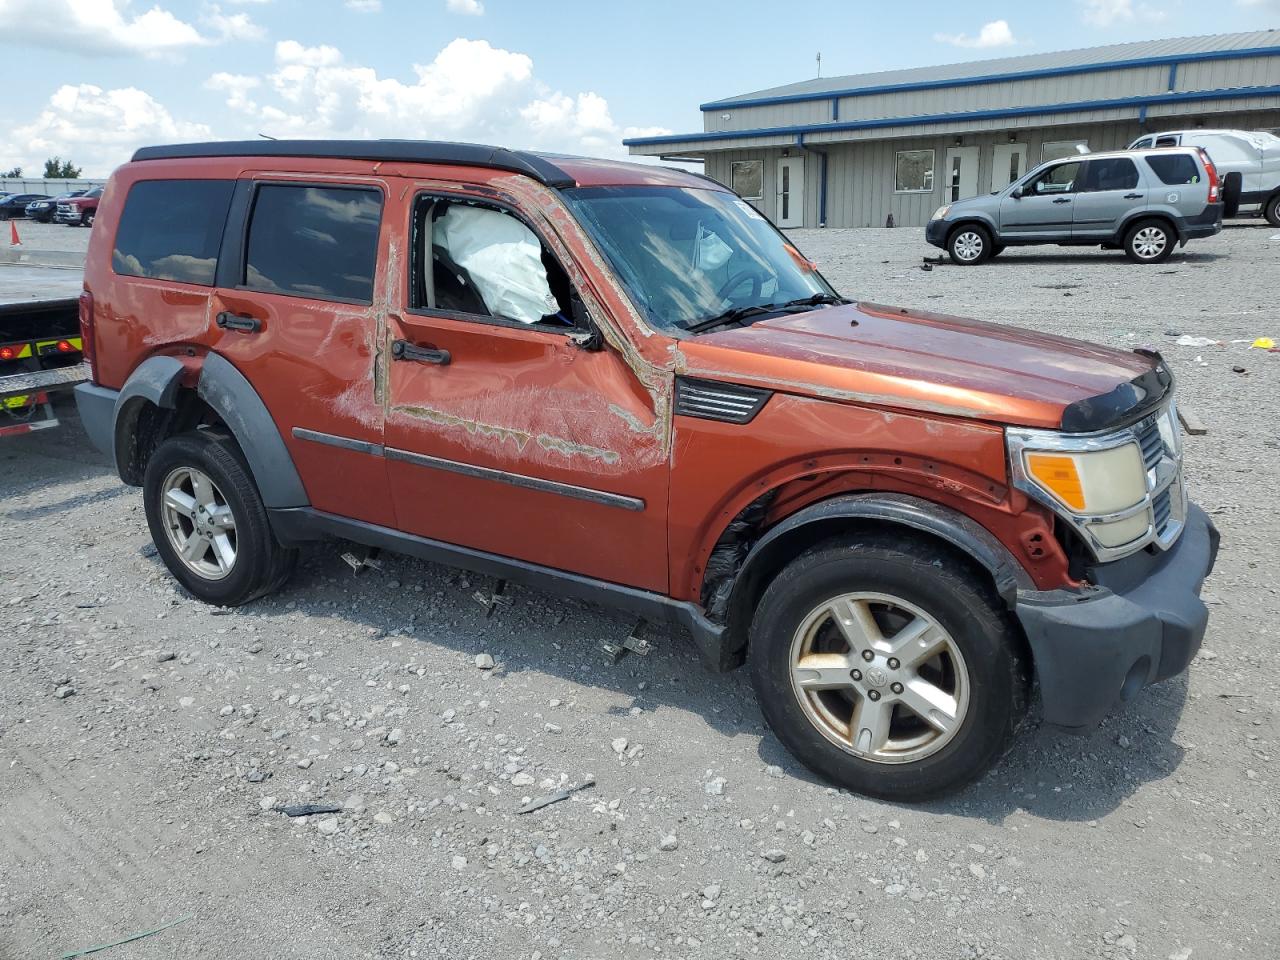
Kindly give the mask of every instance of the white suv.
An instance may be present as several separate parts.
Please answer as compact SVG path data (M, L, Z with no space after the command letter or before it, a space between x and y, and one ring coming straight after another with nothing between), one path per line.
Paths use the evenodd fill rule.
M1273 225L1280 227L1280 137L1268 132L1259 131L1194 129L1183 131L1169 131L1147 135L1133 142L1128 149L1142 149L1151 147L1186 146L1200 147L1209 155L1223 179L1224 216L1236 216L1240 207L1258 206L1262 215Z

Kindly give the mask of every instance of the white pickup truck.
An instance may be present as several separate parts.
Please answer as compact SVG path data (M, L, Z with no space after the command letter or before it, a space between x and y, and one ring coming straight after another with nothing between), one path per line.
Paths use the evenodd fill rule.
M81 270L0 262L0 438L58 425L49 394L71 388L88 378L80 332L78 299L83 283Z
M1255 207L1272 225L1280 227L1280 138L1270 132L1217 129L1194 129L1147 134L1130 144L1129 149L1174 146L1202 147L1210 157L1223 179L1224 216L1236 216L1240 207Z

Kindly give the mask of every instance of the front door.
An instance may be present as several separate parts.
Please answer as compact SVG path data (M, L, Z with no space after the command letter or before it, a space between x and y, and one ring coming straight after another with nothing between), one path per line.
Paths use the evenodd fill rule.
M776 187L776 225L781 228L797 228L803 226L804 180L804 159L800 157L789 157L778 160Z
M978 192L978 171L979 147L974 146L948 148L945 155L944 176L944 203L949 203L975 196Z
M1072 160L1058 163L1045 169L1000 200L1000 227L1003 240L1055 240L1068 238L1072 232L1073 204L1077 184L1084 165L1082 161Z
M668 579L666 527L669 463L665 450L670 414L618 350L585 348L574 339L583 329L574 322L576 291L543 237L489 193L441 192L438 186L405 182L397 230L409 252L410 280L407 301L391 312L384 351L389 359L385 454L399 528L415 535L648 590L666 592Z
M1019 179L1026 171L1027 145L1019 143L1007 143L994 145L991 178L991 191L998 192Z

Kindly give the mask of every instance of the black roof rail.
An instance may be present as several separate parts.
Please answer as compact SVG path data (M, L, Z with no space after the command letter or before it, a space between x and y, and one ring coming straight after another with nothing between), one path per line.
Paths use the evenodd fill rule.
M575 179L547 159L536 154L477 144L411 140L248 140L162 145L139 148L133 155L132 161L228 157L316 158L368 160L372 161L433 163L492 168L525 175L551 188L576 187Z

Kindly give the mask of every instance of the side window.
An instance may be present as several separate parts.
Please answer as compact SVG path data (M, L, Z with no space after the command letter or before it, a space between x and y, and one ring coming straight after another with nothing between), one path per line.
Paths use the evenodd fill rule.
M219 248L234 187L234 180L156 180L136 182L129 191L116 233L111 265L117 274L213 286Z
M383 194L376 189L294 185L263 184L258 187L251 212L246 245L247 254L242 286L264 292L368 304L372 299Z
M1153 143L1153 139L1151 137L1147 137L1134 142L1129 149L1143 149L1150 148Z
M1090 192L1131 190L1137 187L1139 180L1139 174L1136 166L1132 159L1122 158L1097 159L1088 161L1083 184L1078 188L1080 192Z
M571 284L563 268L538 237L523 221L505 210L472 201L443 197L421 197L415 211L411 303L415 308L463 314L530 325L539 324L563 328L572 325Z
M1155 143L1155 147L1162 147L1177 146L1179 143L1179 138L1175 135L1157 136Z
M1051 168L1043 173L1033 181L1030 192L1036 195L1047 195L1067 193L1073 190L1083 164L1079 161L1060 164Z
M1152 155L1147 157L1146 162L1161 182L1166 185L1187 185L1199 182L1200 178L1198 165L1191 155L1183 153Z

